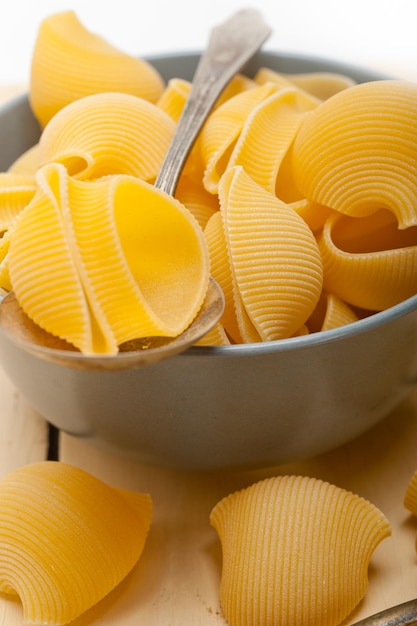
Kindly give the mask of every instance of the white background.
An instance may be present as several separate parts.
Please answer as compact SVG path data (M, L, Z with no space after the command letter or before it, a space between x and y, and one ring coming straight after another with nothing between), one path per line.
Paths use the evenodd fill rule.
M226 19L238 8L258 7L275 32L264 47L283 52L300 52L344 61L384 71L405 78L417 79L417 0L254 0L247 2L240 0L72 0L1 0L0 25L0 84L28 84L31 55L39 24L46 15L64 10L73 9L86 27L105 38L124 51L139 56L160 52L198 50L204 47L210 27Z

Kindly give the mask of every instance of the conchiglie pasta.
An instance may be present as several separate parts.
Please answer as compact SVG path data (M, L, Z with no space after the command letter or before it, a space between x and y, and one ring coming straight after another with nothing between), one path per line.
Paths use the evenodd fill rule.
M80 99L61 110L51 121L43 131L39 145L41 165L55 162L64 164L70 175L80 179L92 179L111 174L129 174L150 182L156 178L175 129L175 122L163 111L155 105L135 96L117 93L102 93Z
M417 469L413 474L407 486L406 491L404 497L404 504L405 508L409 510L413 515L417 516Z
M339 298L333 294L322 292L321 296L315 309L310 317L307 321L307 326L310 332L316 332L328 330L342 326L357 321L359 318L355 311Z
M36 184L34 176L4 172L6 173L0 173L0 232L7 230L12 226L16 218L24 207L28 204L35 194L36 188Z
M330 72L313 72L293 74L284 73L280 73L265 67L261 67L255 75L254 81L258 84L263 84L266 82L273 82L282 86L295 86L321 100L325 100L339 92L355 85L355 81L349 77L341 74Z
M386 210L381 210L371 216L358 218L335 214L328 219L318 240L324 267L324 288L352 305L372 311L383 310L401 302L416 293L417 277L417 227L400 230L393 214Z
M271 83L241 92L227 100L212 113L203 128L200 139L200 149L205 168L203 182L206 189L211 193L217 193L219 180L226 169L231 153L236 142L239 137L247 117L254 107L278 89Z
M270 192L274 194L279 169L284 157L293 141L305 112L316 107L318 103L315 99L293 88L284 88L271 95L253 108L246 120L230 157L227 167L231 168L235 165L241 165L253 180Z
M406 228L417 224L417 85L403 81L386 80L361 84L342 91L323 103L304 118L294 143L292 159L295 180L299 189L308 199L348 215L360 217L369 215L382 208L390 209L397 218L400 228Z
M73 11L65 11L50 15L41 24L37 35L32 58L29 95L31 106L42 127L61 109L68 104L87 95L104 92L115 92L128 93L156 103L164 88L164 82L155 68L145 60L136 58L117 49L101 37L89 31L82 25Z
M291 336L303 325L315 307L321 293L323 277L322 264L316 240L305 222L287 205L255 183L240 166L228 170L221 180L219 194L229 257L231 261L232 271L242 303L247 314L262 340L274 340Z
M113 488L81 469L62 463L47 461L24 466L12 472L0 481L0 591L9 594L17 594L22 602L24 624L56 626L72 621L108 594L132 569L142 554L152 518L152 502L149 495Z
M22 308L33 321L45 330L71 343L84 353L115 353L121 344L131 339L150 336L174 336L180 334L193 320L204 300L209 278L209 260L203 233L193 216L178 201L143 181L129 176L110 176L95 182L83 182L69 177L63 166L51 164L38 173L39 191L33 201L21 215L14 230L9 253L9 269L14 291Z
M220 538L223 556L220 592L221 607L230 626L337 626L347 617L365 595L368 585L367 571L372 554L379 543L390 534L390 527L386 518L375 506L358 496L333 485L313 478L297 476L280 476L267 479L226 497L217 504L211 512L210 519Z

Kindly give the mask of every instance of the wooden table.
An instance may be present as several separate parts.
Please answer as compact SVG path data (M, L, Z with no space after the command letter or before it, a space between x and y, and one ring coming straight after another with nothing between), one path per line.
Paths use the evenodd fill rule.
M324 479L369 499L385 513L392 525L392 536L384 541L375 551L369 571L369 590L364 600L344 624L345 626L392 605L417 597L417 557L415 547L417 521L403 508L403 496L410 477L417 468L417 387L409 397L386 419L367 433L337 450L309 460L266 470L207 474L155 468L108 454L93 448L82 441L61 433L59 444L59 460L80 466L113 485L151 493L155 508L154 520L144 553L138 565L122 584L98 605L74 622L74 626L162 626L225 626L218 599L221 553L218 539L208 520L211 508L222 496L267 476L288 473L308 475ZM41 416L37 415L17 392L0 368L0 476L4 475L15 467L46 458L49 444L49 428ZM0 596L0 625L5 626L22 626L22 614L19 602ZM0 89L0 99L16 94L21 88Z

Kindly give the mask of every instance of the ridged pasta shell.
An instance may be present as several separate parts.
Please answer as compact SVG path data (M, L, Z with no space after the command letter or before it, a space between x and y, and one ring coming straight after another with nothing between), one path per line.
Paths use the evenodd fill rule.
M174 78L169 80L165 88L157 102L157 106L166 113L176 122L178 122L190 93L191 87L191 82L178 78Z
M175 197L192 213L199 223L202 228L204 229L208 221L213 214L219 210L219 201L217 195L209 194L202 185L201 179L192 176L182 175L179 180L175 193Z
M315 99L294 88L284 88L271 95L253 108L246 120L230 157L227 168L240 164L253 179L253 180L270 192L275 193L276 182L279 169L284 157L293 141L305 112L316 107L318 103Z
M105 596L130 572L142 554L152 518L152 502L150 496L113 488L81 469L59 462L44 461L25 466L13 471L0 481L0 591L9 594L18 594L23 606L24 624L56 626L72 621Z
M240 166L228 170L220 181L219 194L226 238L233 276L244 308L262 340L274 340L289 337L303 325L314 309L321 293L323 277L321 260L316 240L305 222L287 205L255 183Z
M31 106L42 127L61 109L68 104L87 95L104 92L115 92L126 93L141 97L155 103L164 89L164 83L160 75L153 66L146 61L129 55L117 49L101 37L89 31L81 24L74 11L63 11L49 16L42 22L38 30L32 57L29 96Z
M206 189L211 193L217 193L219 180L226 170L231 153L246 120L253 108L278 89L271 83L241 92L227 100L212 113L204 126L200 136L200 149L205 168L203 182Z
M325 100L329 98L343 90L347 89L355 85L355 81L350 77L342 74L331 72L306 72L308 73L289 74L284 75L295 85L321 100Z
M375 506L356 495L331 484L313 478L298 476L280 476L266 479L224 498L212 510L210 520L220 538L223 555L220 596L223 611L230 626L336 626L355 608L365 594L368 584L367 570L371 556L378 544L390 534L390 526L386 518Z
M417 86L411 82L388 80L361 84L342 91L324 102L304 118L294 143L292 157L295 180L301 192L309 199L351 216L363 217L385 207L395 214L401 229L417 224Z
M400 230L393 214L386 210L381 210L367 217L358 218L335 214L328 219L318 240L324 268L324 288L352 305L373 311L386 309L414 295L417 291L417 226L411 227L405 230Z
M35 194L36 188L35 176L3 172L5 173L0 173L0 233L11 227L17 217L24 207L28 204Z
M322 292L321 296L315 309L310 317L307 321L307 326L310 332L318 332L340 327L358 320L358 316L349 306L338 297L333 294Z
M118 93L102 93L83 98L71 103L54 116L41 135L39 156L42 165L55 162L64 164L70 175L80 179L93 179L112 174L128 174L152 182L158 173L174 132L176 124L167 114L155 105L135 96Z
M178 201L143 181L129 176L109 176L94 182L78 181L68 176L64 166L51 164L38 172L39 190L34 199L21 215L14 230L9 255L9 266L12 285L21 306L32 320L47 331L68 341L85 353L116 353L119 345L131 339L152 336L174 336L182 332L193 320L205 297L209 276L209 258L204 235L195 218Z

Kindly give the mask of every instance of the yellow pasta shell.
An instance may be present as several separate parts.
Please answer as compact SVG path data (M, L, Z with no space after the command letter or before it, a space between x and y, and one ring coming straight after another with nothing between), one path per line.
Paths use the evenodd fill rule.
M294 74L284 74L293 84L321 100L325 100L345 89L355 86L355 82L352 78L342 74L331 72L326 72L313 72Z
M352 611L364 596L368 585L367 569L372 555L377 545L390 534L390 527L386 518L375 506L358 496L328 483L313 478L298 476L280 476L266 479L224 498L212 510L210 519L219 536L222 545L223 559L220 592L221 604L229 626L336 626Z
M223 292L225 301L225 306L221 321L226 331L235 343L242 343L241 329L239 327L236 310L236 295L229 255L228 254L226 238L224 230L222 214L218 211L209 219L204 230L205 238L207 242L210 260L211 273L220 286Z
M79 20L74 11L63 11L49 16L42 22L39 28L32 56L29 96L31 106L42 127L61 109L68 104L87 95L104 92L115 92L128 93L156 103L164 88L164 83L160 75L153 66L144 60L133 57L117 49L101 37L87 30Z
M221 180L219 191L221 208L232 270L244 308L262 340L274 340L291 336L304 324L316 305L322 289L322 264L316 240L305 222L287 205L255 183L241 167L237 166L227 171Z
M92 179L111 174L129 174L148 181L154 181L159 170L175 129L175 122L163 111L155 105L135 96L118 93L103 93L85 97L70 104L59 112L44 129L40 141L40 159L42 164L57 162L65 165L70 175L80 179Z
M227 167L229 168L235 165L241 165L254 181L272 193L275 193L276 182L279 169L284 157L293 141L305 112L317 106L317 100L293 88L284 88L271 95L255 107L248 116L243 126L242 130L230 157Z
M382 310L399 303L417 292L417 226L399 231L395 217L389 211L381 210L371 216L358 218L335 214L328 219L318 240L323 262L324 274L324 288L352 305L374 311Z
M318 332L340 327L358 320L358 315L348 305L335 295L323 292L314 311L307 321L307 326L310 332Z
M200 149L205 168L203 182L206 189L211 193L217 193L219 180L226 169L231 153L246 120L253 108L274 92L277 88L271 83L241 92L228 99L212 113L203 128L200 138Z
M18 220L9 252L9 266L12 285L20 304L29 317L45 330L68 341L85 353L115 353L119 345L131 339L157 335L174 336L182 332L193 320L205 297L209 276L209 260L203 233L193 216L178 201L143 181L129 176L110 176L94 182L79 181L69 177L63 165L49 165L38 173L40 191Z
M8 265L8 255L10 244L10 231L6 231L0 239L0 288L8 292L12 290Z
M385 207L395 214L401 228L417 225L417 85L403 81L387 80L361 84L342 91L323 103L304 118L294 143L292 158L295 180L301 192L309 199L351 216L363 217Z
M180 178L175 193L175 197L192 213L203 229L212 215L219 210L219 201L217 196L207 192L203 186L201 180L196 177L184 174Z
M36 184L34 176L5 172L0 174L0 232L6 230L12 226L17 216L21 211L30 201L34 196L36 189Z
M417 516L417 469L413 474L407 486L404 498L404 504L405 508L409 510L413 515Z
M165 88L157 102L157 106L168 114L176 123L179 120L191 89L191 82L178 78L174 78L169 80Z
M18 594L23 606L24 624L56 626L70 622L104 597L131 571L142 553L152 519L152 502L150 496L113 488L83 470L63 463L47 461L24 466L12 472L0 481L0 592Z

